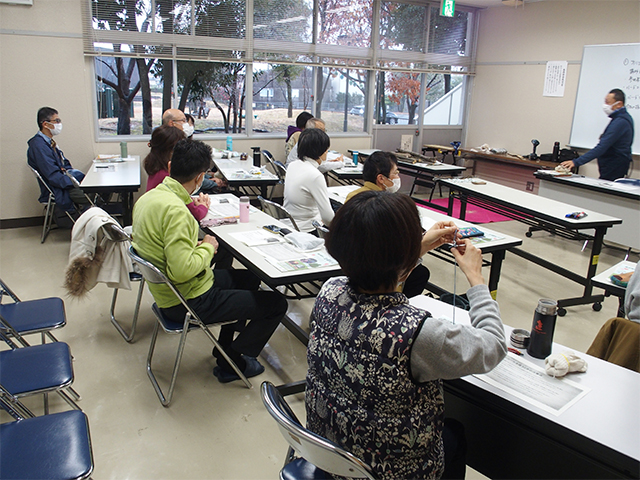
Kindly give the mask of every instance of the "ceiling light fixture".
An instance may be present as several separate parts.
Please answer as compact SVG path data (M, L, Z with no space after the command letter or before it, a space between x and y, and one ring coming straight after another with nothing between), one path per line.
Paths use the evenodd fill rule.
M502 0L502 4L505 6L512 6L517 7L525 4L525 0Z

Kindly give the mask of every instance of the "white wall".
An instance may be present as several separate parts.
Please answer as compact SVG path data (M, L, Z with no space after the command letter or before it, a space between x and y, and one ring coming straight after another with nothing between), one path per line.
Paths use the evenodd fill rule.
M594 0L575 1L555 0L527 4L522 8L499 6L480 11L477 57L477 74L474 81L465 146L474 147L487 143L492 147L505 148L510 152L524 155L532 151L531 139L539 139L538 153L551 153L554 141L558 141L564 146L569 139L583 48L584 45L640 42L640 1ZM564 98L542 97L546 61L563 60L570 61ZM581 173L598 177L596 161L581 167ZM605 115L602 111L594 111L593 116ZM640 161L635 159L636 168L640 168Z
M84 57L82 45L81 0L37 0L32 7L0 4L0 220L42 216L42 208L37 201L39 191L35 179L26 166L27 141L37 132L36 113L41 106L49 106L58 110L65 126L63 132L56 140L74 166L86 172L96 155L104 153L119 153L118 142L96 142L94 126L94 105L95 99L94 80L91 66L92 60ZM277 158L284 158L284 138L242 140L234 138L234 149L251 152L250 147L258 145L271 151ZM366 135L359 137L341 137L332 135L332 148L345 153L348 148L363 149L370 148L371 138ZM148 152L147 140L129 142L129 154L145 156ZM225 139L206 142L217 148L224 148ZM147 176L143 171L143 192Z

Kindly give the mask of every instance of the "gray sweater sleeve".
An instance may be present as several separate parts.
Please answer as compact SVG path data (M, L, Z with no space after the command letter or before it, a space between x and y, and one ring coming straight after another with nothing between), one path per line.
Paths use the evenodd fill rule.
M414 380L421 383L438 379L452 379L475 373L485 373L493 369L508 354L504 330L499 314L498 304L491 297L487 285L478 285L469 289L467 294L471 307L469 314L472 326L462 325L454 325L447 321L431 318L426 319L417 336L411 352L410 364Z

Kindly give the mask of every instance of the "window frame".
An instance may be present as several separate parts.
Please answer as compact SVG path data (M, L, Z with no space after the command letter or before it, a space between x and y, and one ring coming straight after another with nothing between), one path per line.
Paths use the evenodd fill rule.
M312 29L312 42L308 43L253 38L253 0L245 0L245 38L204 37L193 35L195 26L191 25L191 34L170 34L94 29L92 18L92 0L82 0L84 49L85 61L89 62L94 85L94 128L96 141L109 142L148 140L149 134L101 136L98 121L98 95L94 57L100 56L141 57L173 60L174 67L172 105L178 105L177 61L186 60L238 63L246 64L246 92L253 92L253 62L266 63L259 56L261 52L270 51L286 56L298 56L289 61L280 58L271 60L267 63L284 63L321 68L337 67L369 70L369 92L364 100L365 110L364 128L362 132L331 132L332 136L360 136L372 135L375 122L374 115L377 72L382 71L397 73L445 73L444 69L433 68L434 65L459 66L465 70L454 73L472 78L475 74L478 21L477 8L457 6L456 11L468 12L465 56L429 53L429 31L425 32L424 52L383 49L380 45L380 17L382 0L372 0L371 44L368 48L317 43L318 34L317 29L318 0L313 0ZM231 135L235 138L278 138L284 136L282 132L261 133L253 132L253 115L252 96L247 94L243 111L245 115L244 132L232 134L220 133L198 134L197 138L205 140L216 140ZM148 46L159 45L170 48L172 55L154 55L146 51L114 52L96 51L94 44L99 42ZM203 58L196 56L185 58L178 52L180 47L231 52L238 58ZM438 1L397 0L393 3L418 5L427 8L427 28L429 25L433 6L438 6ZM468 96L465 91L462 110L467 111ZM418 115L416 127L423 128L422 115ZM417 111L423 111L424 98L422 94ZM316 101L311 101L311 113L315 115ZM398 61L407 63L411 68L395 65ZM314 80L313 93L315 99L318 86ZM349 64L345 58L358 62L363 64ZM156 0L150 0L152 10L156 7ZM427 75L420 75L422 83ZM199 0L190 0L192 6ZM463 116L463 129L467 121ZM154 16L153 27L154 32L156 20Z

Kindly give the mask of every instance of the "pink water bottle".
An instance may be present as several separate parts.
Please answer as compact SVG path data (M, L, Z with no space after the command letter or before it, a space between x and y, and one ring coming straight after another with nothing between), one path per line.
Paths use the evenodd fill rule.
M249 201L249 197L245 196L241 196L239 203L239 221L242 223L249 223L249 209L250 205Z

